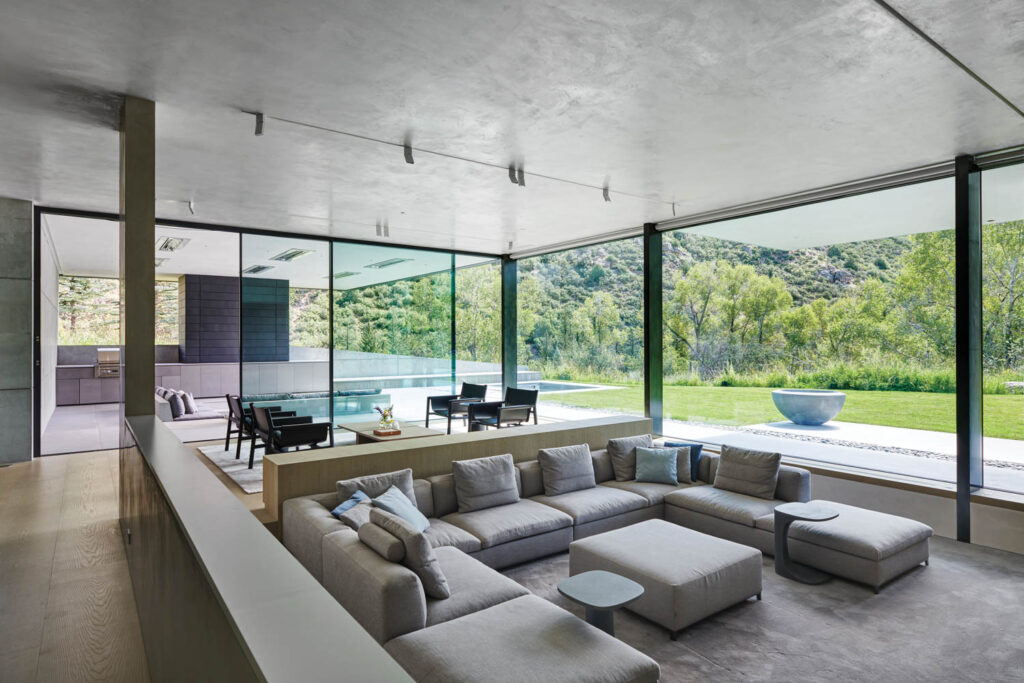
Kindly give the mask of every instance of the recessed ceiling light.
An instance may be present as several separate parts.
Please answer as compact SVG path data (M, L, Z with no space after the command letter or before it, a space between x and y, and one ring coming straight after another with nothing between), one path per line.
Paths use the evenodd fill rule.
M264 272L269 270L273 268L273 266L261 265L254 265L240 271L244 274L256 274Z
M403 258L393 258L367 265L366 268L381 269L390 267L406 262L410 261L413 259Z
M168 258L155 258L155 266L158 268L164 265L168 260Z
M158 237L156 241L157 250L163 252L175 252L183 248L190 240L190 238L172 237L168 237Z
M290 262L296 259L309 254L313 252L311 250L292 248L293 249L288 249L274 256L270 257L270 260L286 262Z

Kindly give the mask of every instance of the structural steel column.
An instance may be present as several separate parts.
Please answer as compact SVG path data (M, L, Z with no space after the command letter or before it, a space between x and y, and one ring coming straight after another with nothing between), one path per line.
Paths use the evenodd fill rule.
M970 493L983 485L982 335L981 173L972 156L960 156L955 159L955 269L956 277L955 306L957 454L957 539L970 543L971 533Z
M517 386L518 372L517 293L517 262L508 256L503 256L501 263L501 311L502 329L501 333L502 343L502 381L503 389Z
M155 106L152 101L126 96L122 107L120 130L120 224L121 342L123 353L122 389L124 416L149 415L154 414L155 265Z
M643 304L644 332L644 403L645 415L653 420L652 430L656 434L661 434L663 430L663 284L662 261L662 233L657 230L655 224L649 223L644 225L643 242L644 265L643 276L644 299Z

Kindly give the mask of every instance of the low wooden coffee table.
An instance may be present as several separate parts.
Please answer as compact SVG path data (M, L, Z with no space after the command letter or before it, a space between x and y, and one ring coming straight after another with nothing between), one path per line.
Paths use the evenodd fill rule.
M377 428L378 422L367 422L338 424L337 427L355 433L357 444L362 444L434 436L444 435L444 432L433 430L415 425L407 424L402 425L400 434L392 436L378 436L372 432Z

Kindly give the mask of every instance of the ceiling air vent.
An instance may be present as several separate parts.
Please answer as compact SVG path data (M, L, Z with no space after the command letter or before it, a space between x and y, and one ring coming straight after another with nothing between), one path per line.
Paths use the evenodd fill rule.
M190 240L190 238L172 237L158 237L156 241L157 250L161 252L175 252L183 248Z
M310 250L294 248L292 249L288 249L274 256L270 257L270 260L285 262L289 262L313 252Z
M241 272L244 274L255 274L262 273L269 270L273 268L273 266L261 265L253 265L242 270Z
M406 262L410 261L413 259L403 258L394 258L366 265L365 268L381 269L391 267Z

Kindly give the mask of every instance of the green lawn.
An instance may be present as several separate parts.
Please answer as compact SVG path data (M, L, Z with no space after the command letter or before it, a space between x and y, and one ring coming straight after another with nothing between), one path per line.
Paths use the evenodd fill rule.
M665 386L664 391L665 415L673 419L729 425L745 425L785 420L772 403L770 388L746 387ZM838 417L840 421L948 432L955 432L955 394L877 391L846 391L847 397L843 410ZM615 389L589 392L544 394L541 400L573 406L637 413L642 412L644 390L638 384ZM985 436L1024 440L1024 395L985 395L984 400Z

